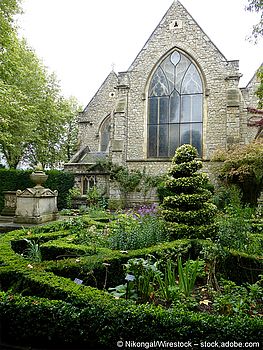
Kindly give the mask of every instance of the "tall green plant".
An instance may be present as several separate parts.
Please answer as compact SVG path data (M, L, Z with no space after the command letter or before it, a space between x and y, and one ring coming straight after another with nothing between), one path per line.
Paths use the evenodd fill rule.
M28 247L24 250L23 254L29 259L35 262L40 262L42 259L40 247L40 244L35 241L26 239L24 239L27 243Z
M189 297L193 290L196 280L198 272L199 264L199 260L196 260L193 264L189 259L186 263L184 267L183 266L182 260L180 256L178 258L178 266L179 284L179 288L183 293L186 297Z
M202 168L202 162L197 160L198 152L193 146L185 144L177 149L173 158L172 163L165 180L162 192L163 194L163 201L161 205L161 212L173 237L176 238L182 237L199 238L205 238L213 236L215 233L214 219L216 211L216 206L211 203L212 192L208 189L209 181L206 174L197 171Z

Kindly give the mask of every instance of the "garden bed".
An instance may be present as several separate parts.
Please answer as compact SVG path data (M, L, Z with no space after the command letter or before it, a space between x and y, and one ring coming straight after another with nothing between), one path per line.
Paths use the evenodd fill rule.
M154 303L139 304L135 301L123 298L117 299L108 292L108 288L126 282L123 267L130 259L146 259L150 256L158 260L167 258L175 260L179 252L185 262L187 258L196 259L204 245L212 245L211 241L191 240L180 240L162 243L146 248L126 251L114 250L104 247L92 247L87 245L76 245L69 227L64 222L32 230L22 230L6 234L0 237L1 250L0 257L0 278L2 291L0 295L0 309L2 324L2 335L4 341L33 346L58 347L79 347L108 349L115 348L118 341L134 340L144 342L152 340L173 341L177 340L195 342L220 340L221 341L260 341L262 336L262 321L259 316L239 313L233 315L213 314L205 308L193 311L171 305L167 306ZM233 251L228 258L228 262L221 271L225 277L233 275L233 271L240 271L240 266L252 267L248 276L243 277L252 282L257 279L263 265L261 259ZM26 249L24 238L39 242L40 249L43 254L42 261L33 261L21 251ZM58 255L65 255L62 260ZM74 257L67 256L73 253Z

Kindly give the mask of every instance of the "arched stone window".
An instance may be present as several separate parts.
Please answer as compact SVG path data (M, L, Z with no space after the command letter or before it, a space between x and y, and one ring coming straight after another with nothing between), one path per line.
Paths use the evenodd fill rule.
M81 179L81 183L82 195L86 195L96 184L96 176L94 175L83 175Z
M100 135L100 151L103 152L108 152L109 145L110 139L111 120L110 115L109 114L101 124L99 133Z
M202 127L203 105L203 90L201 77L196 67L191 60L179 51L174 51L159 64L154 73L151 79L149 87L148 100L148 157L158 158L161 157L172 157L177 147L183 144L191 144L197 148L200 157L202 153Z

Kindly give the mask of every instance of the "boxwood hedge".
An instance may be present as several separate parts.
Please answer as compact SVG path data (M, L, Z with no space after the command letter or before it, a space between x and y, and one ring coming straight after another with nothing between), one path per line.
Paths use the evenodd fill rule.
M149 248L126 252L114 251L105 248L97 249L93 255L83 246L76 246L66 239L68 233L61 230L62 223L41 228L31 232L25 230L15 231L0 236L0 281L1 285L0 300L0 308L2 335L2 342L11 342L38 347L69 348L75 349L79 347L93 349L115 349L118 341L150 342L154 340L171 341L191 341L198 344L202 341L262 341L263 321L258 318L236 316L232 317L213 315L206 313L184 312L172 308L168 309L148 304L136 305L131 301L127 300L116 299L103 290L93 287L92 278L85 277L92 272L97 282L97 287L102 287L105 281L106 261L110 275L108 277L108 286L118 282L123 278L122 271L122 264L132 257L145 257L150 254L159 257L175 255L180 251L185 256L190 255L194 256L202 245L211 243L207 241L192 240L180 240L162 244ZM41 262L32 262L21 255L23 238L32 239L39 239L43 244L45 254L50 260L45 260ZM56 255L63 247L64 236L64 252L74 252L74 257L56 261ZM232 256L231 264L234 266L240 257L236 251ZM86 284L79 285L74 282L74 278L82 278ZM262 269L262 262L253 258L255 264Z

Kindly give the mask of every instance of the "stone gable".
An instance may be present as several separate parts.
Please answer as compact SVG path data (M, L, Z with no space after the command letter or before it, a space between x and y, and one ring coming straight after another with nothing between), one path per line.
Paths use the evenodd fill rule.
M174 1L126 72L117 73L111 72L93 98L84 110L79 119L79 133L81 149L96 152L100 151L100 146L103 122L107 116L110 123L108 156L111 161L126 166L132 169L145 169L151 174L160 174L166 171L170 163L170 158L150 158L148 154L148 144L149 88L153 75L164 60L175 51L184 56L195 68L201 78L202 86L202 160L209 160L214 151L220 148L227 149L236 144L243 144L252 141L257 131L256 128L247 127L248 116L247 107L257 107L255 93L257 82L256 74L246 88L239 89L239 80L242 75L239 71L239 60L228 61L199 25L179 1ZM76 166L75 172L81 173Z

